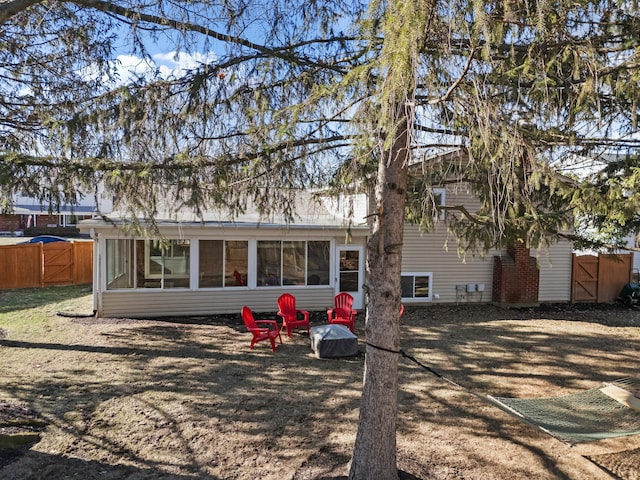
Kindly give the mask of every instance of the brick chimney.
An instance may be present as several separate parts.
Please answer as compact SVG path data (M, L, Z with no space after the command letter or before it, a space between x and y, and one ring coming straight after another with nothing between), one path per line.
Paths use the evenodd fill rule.
M522 241L508 246L505 255L494 257L494 264L492 292L492 302L502 306L523 306L538 305L539 281L539 271L535 257L530 257L530 250Z

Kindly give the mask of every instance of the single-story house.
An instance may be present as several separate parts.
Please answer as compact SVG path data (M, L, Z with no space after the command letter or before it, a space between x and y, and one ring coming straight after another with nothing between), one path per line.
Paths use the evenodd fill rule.
M354 294L356 309L365 308L366 296L364 291L366 243L371 229L366 221L368 204L367 195L351 197L353 217L347 216L346 198L318 199L309 194L300 193L297 198L299 209L295 222L289 223L278 217L264 219L250 212L229 220L222 213L206 213L203 219L184 215L177 219L157 219L157 225L165 242L129 236L119 220L109 223L101 219L83 220L79 225L81 232L90 234L94 241L94 301L98 317L137 317L202 315L239 312L244 304L257 311L272 312L277 310L276 299L284 292L295 294L299 309L324 310L330 306L334 295L342 290ZM572 245L564 240L542 251L530 251L522 245L500 251L491 251L482 257L458 256L455 240L442 222L437 222L431 233L422 233L417 225L406 224L403 249L402 300L405 305L470 302L527 305L543 302L569 302L571 296ZM474 201L461 189L446 187L437 192L441 203L468 204Z
M143 317L163 315L200 315L239 312L243 305L250 305L256 312L277 310L276 300L285 291L293 293L300 307L309 310L322 310L331 306L334 294L343 290L354 292L357 308L364 306L363 290L365 263L365 248L369 227L363 220L366 209L364 196L355 199L355 217L348 219L339 200L316 200L312 195L301 192L296 196L300 206L295 223L290 223L276 216L266 219L250 212L228 220L224 213L206 213L202 219L182 213L182 217L170 220L155 219L164 241L127 236L123 227L126 222L93 219L80 222L81 232L90 234L94 241L94 280L95 308L99 316L122 317Z

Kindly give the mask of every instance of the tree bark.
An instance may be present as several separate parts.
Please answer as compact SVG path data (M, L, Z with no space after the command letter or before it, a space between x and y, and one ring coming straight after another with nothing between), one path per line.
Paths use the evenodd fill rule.
M363 388L358 429L349 476L349 480L394 480L398 478L396 459L396 436L398 380L397 375L400 343L399 334L399 312L401 300L400 280L405 211L407 174L409 153L406 105L397 105L396 110L399 121L393 144L380 158L376 190L376 215L368 244L367 281L368 302L365 327L366 347Z

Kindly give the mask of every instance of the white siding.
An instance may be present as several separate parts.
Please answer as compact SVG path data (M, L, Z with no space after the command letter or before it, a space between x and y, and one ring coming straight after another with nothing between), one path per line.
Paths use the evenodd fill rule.
M490 251L484 257L476 256L460 256L457 252L455 239L448 234L443 226L437 226L434 232L422 234L417 226L407 225L405 231L402 268L403 272L432 272L432 303L472 302L492 302L492 288L494 256L501 254L497 251ZM572 261L572 245L568 242L560 242L540 251L531 250L531 255L537 258L540 271L539 301L549 303L570 301ZM484 284L484 292L466 293L466 286L466 284ZM464 285L465 289L456 296L456 285Z
M433 303L452 303L457 301L470 302L490 302L493 273L493 256L495 252L488 253L484 258L468 255L464 257L458 255L455 239L449 236L444 226L438 225L434 231L427 234L421 233L418 226L406 225L405 231L402 266L403 272L432 272L432 292ZM476 292L469 294L463 292L464 298L456 297L456 285L466 285L470 283L477 284L484 284L484 292Z
M531 255L537 255L540 272L539 297L539 301L549 303L569 302L571 298L572 256L572 244L566 241L562 241L538 252L532 251Z
M258 289L227 289L223 291L155 290L119 290L102 292L102 310L99 315L105 317L124 317L137 318L159 316L186 316L218 314L236 312L240 313L242 306L246 305L256 312L274 312L278 310L276 300L286 290L266 287ZM324 311L332 304L334 292L332 287L304 287L292 288L286 291L295 295L299 309L314 311Z

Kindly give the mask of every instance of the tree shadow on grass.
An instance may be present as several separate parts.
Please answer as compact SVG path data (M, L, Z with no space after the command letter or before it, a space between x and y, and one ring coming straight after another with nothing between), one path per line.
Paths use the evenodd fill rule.
M414 315L402 320L403 349L419 361L419 365L406 358L400 364L400 429L414 429L412 422L433 426L436 431L445 419L456 419L456 434L474 436L481 432L488 438L504 438L530 452L557 478L572 478L557 465L557 458L541 445L546 441L554 444L558 441L514 417L505 417L504 413L481 398L487 395L528 398L555 397L578 392L622 377L637 376L638 362L631 360L630 353L640 349L640 338L615 332L618 328L633 326L637 319L632 311L627 319L617 308L574 308L546 307L538 309L514 310L477 307L477 315L470 315L474 311L459 308L424 310L428 317ZM403 389L402 385L422 385L421 389L410 392ZM476 461L487 462L481 453ZM455 396L445 393L458 391Z
M285 477L291 474L292 465L284 459L275 468L269 459L273 454L293 448L311 451L323 445L331 429L333 415L349 414L358 407L362 357L337 361L324 361L313 358L307 335L295 333L274 353L260 345L249 351L250 335L237 330L236 326L142 321L129 321L116 324L69 323L70 332L82 328L87 330L74 342L73 332L69 336L69 343L4 339L0 344L4 355L24 364L0 383L0 393L29 404L51 424L37 449L61 453L47 458L32 451L17 463L32 461L35 470L48 463L62 463L42 478L75 478L55 476L66 469L90 470L83 461L63 467L71 457L94 459L88 465L108 472L98 478L188 478L192 474L210 473L242 471L245 478L259 478L274 468ZM161 476L155 473L173 470L184 476ZM137 465L133 470L122 470L120 464ZM23 473L7 478L30 478ZM106 476L113 469L122 475ZM86 334L95 329L94 341Z
M131 320L109 323L95 319L64 323L52 342L45 335L36 342L9 339L0 343L5 361L13 366L0 381L0 394L30 404L51 424L37 449L54 455L31 452L17 463L32 461L33 471L47 463L83 458L68 468L102 468L109 474L111 467L125 479L164 478L150 473L174 472L174 478L181 480L195 474L213 474L225 478L277 478L281 478L341 480L345 479L360 404L363 356L337 360L315 359L306 333L294 333L274 354L267 344L249 350L250 334L245 333L238 324ZM524 396L526 385L552 386L553 395L584 387L587 380L634 371L638 364L617 350L640 349L640 340L631 338L613 343L593 327L574 331L572 325L554 321L536 326L533 322L513 320L513 313L495 309L496 316L482 319L462 309L452 309L447 319L436 309L408 310L402 322L403 348L469 389L504 396ZM400 361L399 425L401 443L397 464L405 479L433 478L443 462L464 477L464 469L479 465L503 473L504 457L468 448L459 437L492 442L502 447L518 444L517 453L525 451L555 478L568 478L547 448L542 448L537 431L506 420L504 414L471 398L453 393L451 386L413 364ZM518 464L513 477L527 478L530 466ZM461 453L453 460L438 455L444 451ZM331 469L322 462L330 458ZM34 478L26 475L6 478Z

